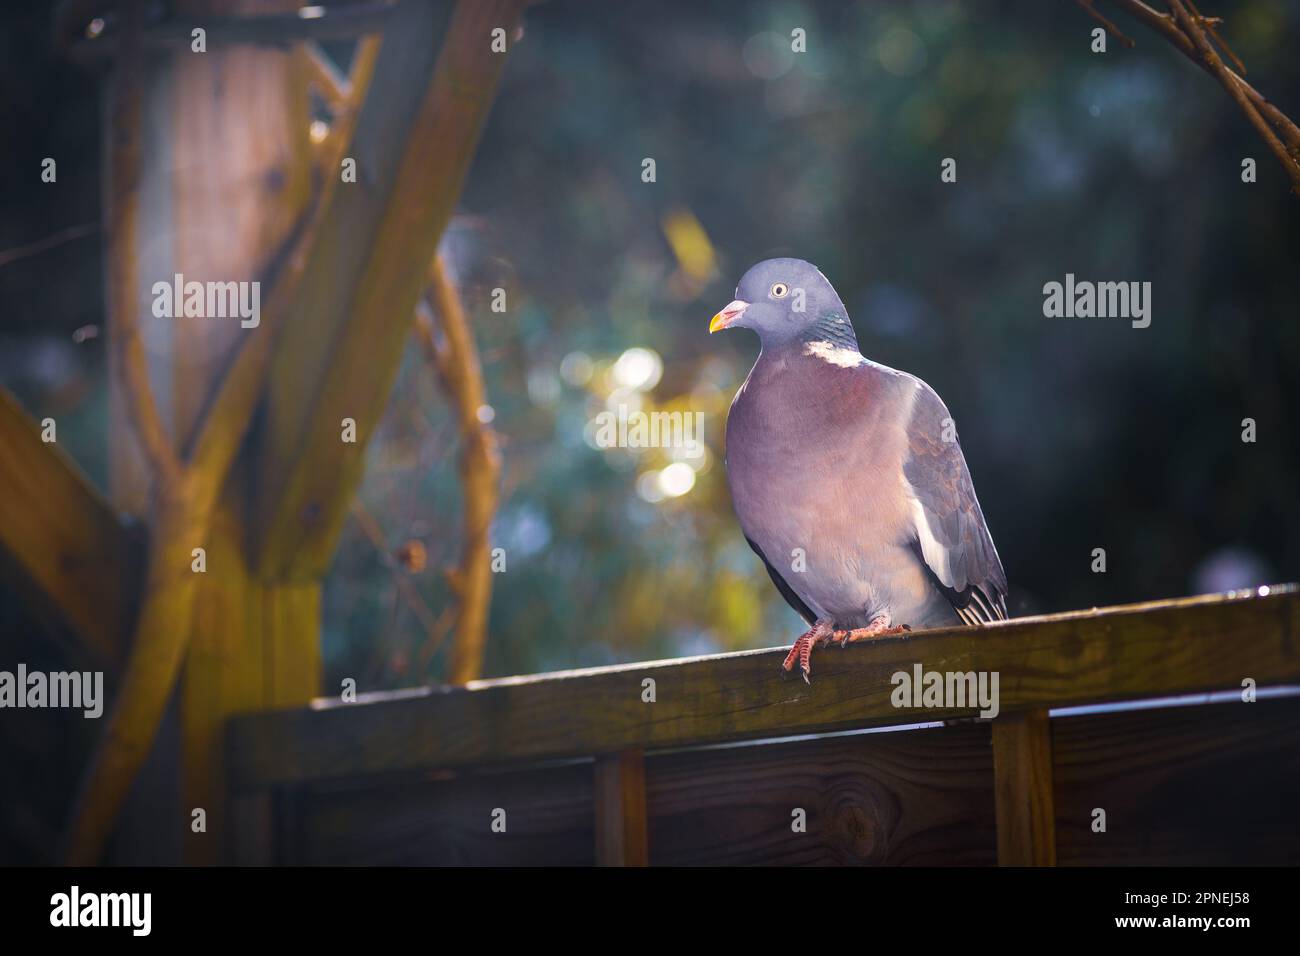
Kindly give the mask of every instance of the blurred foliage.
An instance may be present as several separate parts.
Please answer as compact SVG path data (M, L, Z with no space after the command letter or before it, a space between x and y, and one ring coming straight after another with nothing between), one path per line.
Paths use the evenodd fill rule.
M1218 85L1154 34L1115 15L1139 46L1090 53L1091 20L1072 3L591 3L553 1L530 9L445 247L475 325L505 460L503 499L492 542L506 551L507 571L495 577L487 671L492 675L768 645L791 640L799 626L739 534L725 486L722 440L726 409L758 350L747 333L708 337L706 323L753 261L792 254L818 263L847 303L868 357L922 376L948 401L1010 581L1016 614L1180 595L1209 587L1300 578L1297 283L1300 207L1261 140ZM397 592L392 576L409 573L435 615L452 600L441 571L456 560L460 527L455 428L431 371L412 347L370 455L361 501L384 531L384 554L350 521L325 589L325 651L329 682L353 675L366 690L438 678L443 655L422 666L423 628ZM60 415L60 437L101 481L105 473L103 339L73 343L73 330L102 320L98 243L82 238L0 271L0 376L38 414ZM3 127L17 133L5 150L0 249L98 217L95 82L20 37L33 15L5 10ZM1254 0L1218 12L1255 85L1293 116L1300 114L1300 3ZM621 400L650 409L703 411L709 451L687 481L666 451L592 448L592 418ZM1151 281L1155 319L1142 331L1121 320L1043 318L1042 286L1070 272L1082 279ZM58 193L27 185L42 156L62 148ZM422 571L397 556L415 540L428 551ZM1092 548L1107 548L1108 574L1089 572ZM939 182L942 158L958 159L958 183ZM1244 156L1258 160L1259 183L1239 181ZM1258 420L1259 442L1241 443L1240 420ZM790 30L807 30L807 53L790 52ZM641 182L643 158L656 159L657 182ZM506 289L507 311L490 310L496 287Z
M869 357L919 374L939 390L957 417L978 490L1010 576L1016 613L1106 604L1298 576L1296 416L1298 212L1279 168L1220 88L1160 39L1133 24L1138 49L1089 52L1090 21L1073 5L679 3L648 6L550 3L533 11L493 112L448 246L476 321L498 427L505 439L506 489L493 543L508 552L508 572L496 577L488 671L497 674L760 646L788 640L799 628L737 530L721 466L725 410L758 349L745 333L707 338L705 324L752 262L775 254L814 260L842 292ZM419 399L427 372L408 362L362 495L394 535L425 534L432 557L422 584L435 608L449 599L436 571L455 560L457 492L445 408ZM642 408L704 411L710 453L686 494L648 502L639 491L667 462L661 451L595 450L582 437L611 394L610 368L634 347L662 356L663 378L640 395ZM328 582L327 659L340 677L380 639L390 662L422 638L361 537L351 535ZM1256 2L1231 11L1227 31L1259 87L1295 113L1300 71L1288 52L1300 31L1296 7ZM1152 281L1155 321L1142 331L1121 320L1048 320L1042 316L1042 285L1064 277ZM390 475L393 447L437 448L433 465L416 453ZM1258 159L1260 183L1240 183L1241 157ZM1259 443L1241 444L1240 419L1260 421ZM939 162L958 159L958 183L940 184ZM1090 573L1092 548L1107 548L1109 573ZM792 28L807 29L808 53L790 52ZM508 312L489 310L492 288L507 288ZM396 667L379 679L397 684L422 678ZM641 182L643 158L655 158L657 182Z

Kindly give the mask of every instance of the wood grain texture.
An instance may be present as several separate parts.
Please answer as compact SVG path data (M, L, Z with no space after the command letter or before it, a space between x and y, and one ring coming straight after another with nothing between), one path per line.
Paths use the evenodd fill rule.
M153 210L150 242L165 236L173 267L189 281L261 281L266 292L273 259L300 221L312 193L308 76L302 51L219 43L203 56L176 56L170 60L170 110L154 119L165 126L157 134L167 139L171 165L153 170L170 185L170 202ZM214 864L229 858L222 731L230 715L309 702L319 690L318 616L297 600L305 585L262 583L248 569L248 463L240 463L225 487L206 538L192 543L206 548L207 568L199 580L179 697L184 858L189 864ZM170 318L170 347L154 356L170 381L168 415L177 445L191 448L235 355L253 335L270 330L244 328L236 318ZM234 13L246 6L245 0L192 0L192 13ZM258 5L262 12L296 10L296 0L271 0ZM207 832L196 833L188 823L197 806L206 810ZM262 323L279 319L266 314L276 298L262 298ZM283 658L297 657L296 673L287 674Z
M187 816L195 806L207 810L207 832L198 834L185 824L185 861L191 864L221 863L237 850L225 825L229 807L226 799L223 730L231 715L305 704L320 692L319 584L271 584L258 581L247 565L233 502L227 502L214 518L207 545L207 568L195 604L191 639L181 683L179 702L183 738L182 757L183 801Z
M653 865L991 865L995 860L992 760L987 723L681 752L648 760L648 806L650 818L650 860ZM806 812L806 832L792 830L796 807Z
M1052 727L1046 709L1037 709L996 718L992 724L992 735L999 866L1056 866L1055 827L1052 773Z
M592 770L589 762L507 772L399 779L367 784L305 789L295 800L284 863L318 865L591 865L594 861ZM492 832L493 813L497 808L505 811L505 832Z
M1300 595L1276 591L1265 598L1213 596L1017 620L976 629L950 628L818 653L811 686L777 677L784 648L475 682L465 687L369 696L362 702L235 718L230 728L232 786L252 788L373 773L612 753L629 748L659 748L969 716L974 710L894 708L890 676L919 662L929 669L1000 672L1001 712L1239 687L1242 676L1253 676L1262 686L1300 680ZM641 680L648 675L657 679L657 702L641 701Z
M645 756L639 749L596 758L594 770L596 864L603 866L644 866L648 863Z
M201 56L183 55L172 58L170 136L173 168L156 171L171 184L169 222L151 222L154 243L159 235L169 238L175 268L187 281L218 282L266 280L270 256L283 246L305 209L312 192L309 136L310 108L306 65L301 51L222 44ZM176 445L188 448L233 354L253 333L236 319L183 316L171 319L171 347L164 357L171 379L170 421ZM259 12L295 10L298 0L262 0ZM204 0L194 6L211 11L230 5L228 0ZM262 281L262 309L268 304L270 283ZM172 279L166 274L152 276L152 281Z
M124 659L134 618L143 561L143 536L129 533L117 513L57 443L43 443L40 428L8 391L0 388L0 570L19 585L12 592L23 595L36 613L69 628L83 650L102 666L115 669Z
M1300 801L1300 699L1280 699L1057 718L1054 722L1055 788L1058 858L1060 865L1300 865L1300 827L1296 823ZM1106 810L1106 833L1092 832L1093 808Z

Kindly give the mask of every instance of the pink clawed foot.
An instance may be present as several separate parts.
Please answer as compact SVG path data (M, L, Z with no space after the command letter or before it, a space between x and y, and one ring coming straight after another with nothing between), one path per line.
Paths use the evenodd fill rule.
M833 625L827 620L818 620L811 629L797 639L784 661L782 667L783 674L792 671L795 660L798 659L803 679L810 684L810 659L812 650L815 645L824 645L830 642L833 632Z
M886 615L879 615L871 620L865 627L848 630L834 630L831 638L837 640L842 648L853 642L876 639L882 637L903 634L911 631L910 625L904 625L891 626L891 619Z

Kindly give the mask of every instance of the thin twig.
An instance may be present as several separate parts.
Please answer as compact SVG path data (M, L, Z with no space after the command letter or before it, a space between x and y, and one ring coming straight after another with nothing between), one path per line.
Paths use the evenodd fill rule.
M100 226L99 222L95 221L65 228L51 235L23 246L0 250L0 267L41 253L70 241L98 233Z
M408 576L393 562L386 537L378 522L360 500L355 499L352 506L353 515L361 529L389 568L401 597L417 618L426 636L425 645L440 646L450 629L446 614L436 617Z
M1203 31L1181 0L1168 0L1177 19L1199 53L1201 61L1209 72L1216 77L1236 102L1284 167L1292 181L1294 193L1300 197L1300 164L1290 154L1269 125L1251 102L1240 85L1241 79L1225 66L1210 44Z
M1125 46L1129 48L1135 47L1135 41L1122 32L1116 25L1093 7L1092 0L1074 0L1077 4L1087 12L1089 16L1098 21L1105 29L1109 33L1114 36Z
M459 602L455 639L446 679L452 683L464 683L481 676L486 643L492 585L490 527L498 501L501 460L496 433L480 416L487 403L481 365L470 325L456 290L450 280L441 257L435 256L429 271L428 304L441 326L436 331L431 316L417 310L416 334L453 407L460 428L461 448L458 468L464 492L464 530L459 566L447 574ZM422 659L433 657L422 652Z
M1210 67L1202 59L1194 43L1181 29L1173 16L1159 12L1140 0L1108 0L1160 34L1186 56L1208 72ZM1250 101L1281 133L1288 145L1290 155L1295 162L1300 162L1300 128L1284 113L1270 102L1239 75L1228 70L1230 76ZM1216 18L1205 18L1207 23L1218 22Z
M1197 21L1206 31L1213 40L1228 56L1234 64L1238 72L1243 76L1247 73L1244 64L1227 43L1217 32L1217 25L1222 22L1219 18L1207 18L1201 15L1194 2L1187 0L1187 6Z

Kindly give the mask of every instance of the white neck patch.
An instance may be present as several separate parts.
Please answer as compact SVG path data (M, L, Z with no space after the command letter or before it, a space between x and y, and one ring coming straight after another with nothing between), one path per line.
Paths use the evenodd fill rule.
M835 345L828 341L815 341L804 344L803 355L816 357L836 366L847 368L865 364L867 360L857 351L853 349Z

